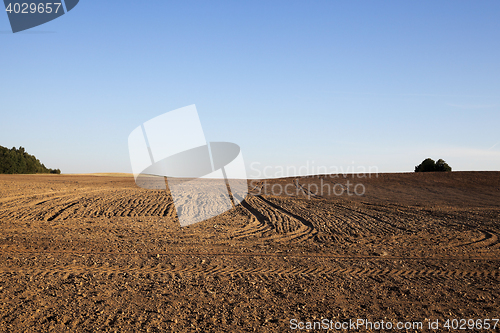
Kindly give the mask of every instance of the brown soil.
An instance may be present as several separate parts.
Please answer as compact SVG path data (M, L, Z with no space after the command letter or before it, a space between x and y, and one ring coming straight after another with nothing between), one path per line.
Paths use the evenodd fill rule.
M251 194L242 204L214 218L183 228L178 224L174 205L168 191L139 189L130 176L0 175L0 331L11 332L39 331L180 332L290 332L290 320L310 322L323 320L346 321L362 318L374 321L421 321L427 329L427 321L439 319L442 326L447 319L491 319L500 317L500 172L454 172L415 174L383 174L369 178L330 176L293 178L250 182ZM358 183L357 194L364 188L363 195L350 195ZM278 192L286 186L289 196Z

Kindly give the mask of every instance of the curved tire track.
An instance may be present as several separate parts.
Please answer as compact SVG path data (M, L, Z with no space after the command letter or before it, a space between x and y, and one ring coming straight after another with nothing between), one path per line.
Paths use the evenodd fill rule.
M235 238L240 238L252 236L260 236L261 240L272 240L280 242L297 241L305 241L314 237L318 233L311 222L258 195L246 198L241 205L251 217L251 222L244 228L235 232L232 237Z

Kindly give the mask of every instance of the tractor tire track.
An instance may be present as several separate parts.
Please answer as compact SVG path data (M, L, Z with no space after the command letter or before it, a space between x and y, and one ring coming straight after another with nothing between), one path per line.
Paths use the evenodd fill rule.
M104 275L123 274L144 276L149 275L165 274L213 276L222 275L253 275L278 277L295 276L302 276L312 278L339 276L347 276L357 278L373 277L384 278L395 278L399 277L415 279L436 278L450 279L473 278L488 278L500 279L500 270L494 270L428 269L394 269L349 267L345 268L317 266L313 267L293 267L279 268L267 266L251 267L242 265L218 264L207 266L202 266L194 264L173 266L167 264L145 265L129 265L128 267L112 266L104 264L86 265L59 265L40 267L0 267L0 277L6 277L13 275L28 275L37 277L73 275L92 274Z

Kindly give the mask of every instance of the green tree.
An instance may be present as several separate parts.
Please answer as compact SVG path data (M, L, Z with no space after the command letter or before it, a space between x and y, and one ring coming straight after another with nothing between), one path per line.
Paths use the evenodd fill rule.
M452 171L452 169L443 159L439 159L436 163L436 171Z
M443 171L452 171L452 168L442 159L440 159L436 162L430 158L426 158L423 162L416 166L414 171L417 172L424 172Z
M415 167L415 172L428 172L435 171L435 162L434 160L430 158L426 158L423 162L416 166Z

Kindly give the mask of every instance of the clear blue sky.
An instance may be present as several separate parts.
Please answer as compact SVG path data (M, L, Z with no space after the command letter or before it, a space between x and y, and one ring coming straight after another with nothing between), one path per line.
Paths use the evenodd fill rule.
M409 172L426 157L445 159L456 170L500 170L500 1L159 1L95 1L81 0L78 6L60 18L25 32L11 34L6 12L0 14L0 146L23 146L49 167L59 168L65 173L102 172L131 172L126 138L141 123L165 112L196 103L207 141L230 141L241 146L250 177L257 177L267 165L268 177L284 166L314 172L313 167L344 168L376 166L380 172Z

